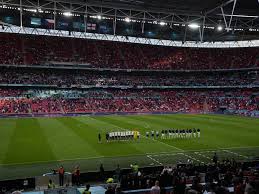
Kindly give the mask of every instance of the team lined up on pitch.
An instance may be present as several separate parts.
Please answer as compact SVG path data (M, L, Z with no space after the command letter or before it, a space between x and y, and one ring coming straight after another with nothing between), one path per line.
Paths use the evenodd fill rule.
M183 139L196 138L200 138L201 136L201 130L199 129L194 129L174 129L155 131L156 130L146 131L145 137L147 138L160 139L158 138L165 139ZM108 132L105 134L105 138L107 142L114 141L136 140L137 140L141 138L141 135L139 131L117 131L115 132ZM99 132L98 137L99 142L101 142L102 137L100 133Z
M170 139L177 139L194 138L200 138L201 136L201 130L199 129L195 129L195 128L193 129L171 129L167 130L155 131L153 130L149 132L148 130L146 133L146 137L149 138L153 138Z

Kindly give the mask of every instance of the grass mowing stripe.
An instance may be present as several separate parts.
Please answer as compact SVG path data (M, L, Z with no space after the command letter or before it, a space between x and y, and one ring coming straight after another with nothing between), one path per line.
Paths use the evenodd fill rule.
M72 133L75 135L75 140L78 141L84 142L83 150L77 147L81 147L79 142L74 142L73 148L79 153L81 152L82 156L79 157L86 156L87 153L87 157L102 156L95 148L95 147L97 143L97 132L95 128L93 130L85 123L83 123L79 121L72 117L68 119L61 118L57 118L57 120L67 127L70 131Z
M0 144L0 164L2 163L5 158L8 151L8 147L11 142L10 142L16 127L16 123L8 119L4 119L0 126L0 135L1 139Z
M70 158L93 157L97 155L97 154L94 149L89 148L89 145L85 141L78 137L70 127L60 120L58 119L63 119L69 121L67 122L71 122L70 118L54 118L50 119L46 119L48 120L40 119L40 122L46 134L50 134L48 139L49 143L52 147L54 152L58 158ZM75 128L77 129L76 123L74 127Z
M32 118L34 119L19 120L15 120L16 124L16 129L15 129L9 145L8 148L8 152L4 161L5 165L7 163L28 162L31 162L41 160L55 160L56 158L55 154L52 152L52 148L49 144L47 139L49 138L44 134L44 133L37 120L37 119Z

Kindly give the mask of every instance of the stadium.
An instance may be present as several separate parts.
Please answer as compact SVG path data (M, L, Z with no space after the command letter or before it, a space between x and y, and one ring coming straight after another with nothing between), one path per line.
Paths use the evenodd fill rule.
M117 194L121 193L128 194L255 194L259 193L259 0L161 0L157 1L139 0L0 0L0 194L54 194L58 193L81 194Z

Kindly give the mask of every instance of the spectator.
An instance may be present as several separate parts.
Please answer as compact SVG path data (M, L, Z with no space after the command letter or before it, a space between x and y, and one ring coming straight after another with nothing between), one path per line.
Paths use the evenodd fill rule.
M59 182L60 186L63 186L64 184L64 179L65 171L63 166L59 166L61 167L58 169L59 178Z
M51 179L50 178L48 185L48 189L54 189L55 188L55 184L53 183Z
M106 191L105 190L105 194L115 194L115 192L112 186L110 185L108 185L108 187Z
M160 194L160 192L159 181L155 181L155 185L153 186L152 186L151 190L151 194Z
M82 194L91 194L90 189L90 185L88 183L86 186L86 189L84 190Z
M100 176L100 180L103 181L105 178L105 173L104 169L103 164L100 164L99 172Z
M80 170L79 166L76 166L73 173L74 182L78 187L80 184Z

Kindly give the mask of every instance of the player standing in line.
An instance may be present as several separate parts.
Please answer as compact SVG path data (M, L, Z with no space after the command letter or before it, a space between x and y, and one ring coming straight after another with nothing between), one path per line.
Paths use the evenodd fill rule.
M124 130L122 133L122 140L125 141L126 139L126 132Z
M158 140L159 136L159 131L156 131L156 137Z
M172 135L171 129L168 130L169 136L168 135L169 139L173 136Z
M149 138L149 131L146 131L146 137Z
M120 130L118 133L119 141L123 140L122 139L122 132Z
M137 139L140 140L140 133L141 132L137 131Z
M151 132L152 139L153 138L154 140L154 134L155 136L154 132L155 133L153 129Z
M165 139L167 139L168 132L166 128L165 133Z
M110 136L109 134L110 138L110 140L113 141L114 139L114 132L110 132Z
M192 136L192 130L190 128L188 131L188 138L191 138Z
M165 139L165 134L163 129L161 132L161 139Z
M201 133L200 129L197 129L197 135L199 139L201 137Z
M192 129L189 129L189 138L192 138L193 133L192 135Z
M131 131L131 140L134 140L134 131Z
M175 131L175 138L178 139L179 132L177 128Z
M196 138L196 128L194 128L193 131L193 137Z
M117 140L117 132L115 132L117 131L113 132L113 140Z
M107 131L106 136L106 141L109 142L109 133Z
M99 132L98 137L98 142L101 143L101 134Z

